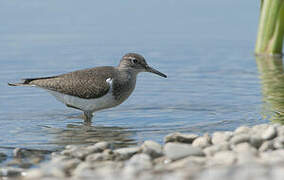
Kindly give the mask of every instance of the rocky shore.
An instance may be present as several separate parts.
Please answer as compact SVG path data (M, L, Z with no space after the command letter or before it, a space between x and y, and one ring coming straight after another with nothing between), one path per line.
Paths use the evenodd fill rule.
M278 180L284 180L284 126L279 124L262 124L251 127L242 126L233 131L219 132L215 132L211 135L207 134L202 135L175 133L167 135L164 139L164 146L158 143L150 140L144 142L141 146L116 149L115 150L109 142L101 142L88 146L79 146L69 145L62 151L57 153L53 153L50 161L42 163L40 167L25 171L20 169L2 168L0 172L0 176L8 176L21 177L25 179L111 179L129 180L136 179L144 179L181 180L185 179L200 180L215 180L228 179L257 180L261 179Z

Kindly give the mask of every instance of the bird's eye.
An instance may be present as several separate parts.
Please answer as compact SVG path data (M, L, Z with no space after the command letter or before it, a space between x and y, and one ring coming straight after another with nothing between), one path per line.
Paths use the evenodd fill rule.
M137 59L132 59L132 61L131 59L132 63L136 64L138 62Z

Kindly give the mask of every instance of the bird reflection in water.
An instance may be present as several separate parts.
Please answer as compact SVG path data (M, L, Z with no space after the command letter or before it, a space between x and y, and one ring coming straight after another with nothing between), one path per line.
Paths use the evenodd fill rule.
M66 124L66 128L62 129L58 128L53 128L49 127L48 129L49 133L56 135L49 143L54 144L61 146L70 145L84 145L93 144L97 142L104 141L111 142L115 148L124 147L129 146L136 145L135 140L131 137L134 137L135 132L129 128L120 127L114 126L94 126L90 123L84 123L80 122L78 123Z
M257 56L256 59L258 70L260 74L260 79L261 79L263 99L264 103L263 110L263 114L265 119L269 118L268 119L274 122L284 123L284 78L283 61L281 57L277 57L267 56L263 57L261 56Z

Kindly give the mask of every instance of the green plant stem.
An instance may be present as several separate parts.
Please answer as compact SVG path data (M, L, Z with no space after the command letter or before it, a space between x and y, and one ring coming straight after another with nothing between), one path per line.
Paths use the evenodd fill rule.
M284 30L284 0L262 0L261 3L261 10L259 26L258 34L256 43L255 52L256 54L277 55L281 55L282 53L283 44Z

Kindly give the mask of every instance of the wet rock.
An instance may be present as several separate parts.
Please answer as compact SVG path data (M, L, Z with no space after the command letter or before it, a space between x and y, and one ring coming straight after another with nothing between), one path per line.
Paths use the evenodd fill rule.
M0 164L3 160L4 162L7 158L7 155L3 153L0 153Z
M69 156L83 160L90 154L92 154L94 152L94 148L93 147L95 146L85 147L80 147L72 146L67 148L61 152L61 155Z
M63 168L64 172L68 175L72 174L70 173L82 162L78 159L71 159L69 160L68 160L64 162L63 163Z
M161 156L163 155L162 146L159 144L153 141L149 140L147 141L145 141L142 145L142 152L147 154L151 156L152 158L156 158Z
M24 149L20 148L15 148L13 151L13 157L18 158L24 158L28 156L29 156L29 152Z
M166 136L164 140L166 142L164 143L171 142L175 142L186 143L190 144L199 136L195 134L186 134L180 133L176 132L178 133L172 133Z
M50 161L41 165L39 168L28 171L24 179L111 179L160 179L164 180L177 179L192 179L196 180L205 179L250 179L270 179L277 178L282 180L283 176L284 164L284 135L281 135L283 125L258 125L251 128L244 126L237 129L233 132L214 132L212 138L207 134L199 137L196 135L189 140L185 140L184 134L178 133L171 134L171 138L167 140L175 142L168 142L163 146L153 141L146 141L139 147L122 148L113 150L110 144L106 142L97 143L90 146L67 146L63 152L59 153L53 153ZM15 160L21 162L22 158L15 158L24 156L29 157L30 153L26 154L25 150L19 149L14 151ZM10 174L6 171L0 170L0 174ZM273 127L276 133L273 133ZM25 174L24 172L19 174Z
M212 156L216 153L222 151L228 151L230 148L230 146L228 142L224 142L226 143L216 144L208 147L203 150L206 155L208 156Z
M80 149L76 151L75 150L72 154L73 157L78 158L84 160L86 156L87 157L90 153L91 155L92 151L87 149L81 148L83 149Z
M88 146L86 149L91 151L91 153L95 153L104 151L105 149L109 149L111 148L111 144L107 142L103 141L101 142L99 142L91 146Z
M262 137L263 140L270 140L276 137L277 136L277 132L275 127L273 126L269 126L263 133L261 137Z
M92 154L86 157L86 161L89 162L103 161L107 159L106 158L102 153L95 153L93 154Z
M67 145L66 144L65 149L71 150L70 149L74 150L75 149L79 147L75 145Z
M198 147L203 149L204 148L208 147L212 144L211 142L211 138L207 133L202 136L195 139L192 144L194 147Z
M228 131L224 131L226 132L214 132L212 136L212 143L215 144L221 144L225 143L229 141L233 135L233 133Z
M235 145L246 142L250 142L250 136L247 134L238 134L234 136L230 139L230 143L233 145Z
M14 177L21 176L24 171L23 169L10 167L6 167L4 168L0 168L0 178L3 177Z
M172 160L176 160L189 156L204 156L204 154L200 148L196 147L194 147L191 145L179 143L167 143L164 147L164 151L166 156Z
M31 158L38 158L42 160L45 154L50 154L51 152L47 150L41 150L31 149L19 148L15 148L13 151L13 157L16 158L20 159Z
M116 155L116 159L119 160L126 160L128 159L135 154L139 152L141 152L141 148L139 147L131 147L127 148L122 148L114 150L114 152Z
M79 149L80 148L75 146L71 145L73 146L67 146L64 148L66 149L60 152L61 155L72 156L74 152L78 151Z
M56 161L52 162L48 162L41 165L40 168L42 169L40 172L40 169L32 169L26 172L25 179L34 179L51 178L62 178L66 177L65 171L64 168L63 163L55 162Z
M113 160L115 159L115 155L112 150L108 149L105 150L101 153L95 153L90 155L86 157L86 161L88 162L92 162L101 161Z
M19 159L13 159L9 161L4 165L15 167L19 167L25 169L27 169L33 166L34 164L31 163L31 162Z
M91 173L89 172L94 170L94 169L89 162L83 162L79 164L72 173L72 177L73 176L76 178L81 177L85 174Z
M62 156L58 155L59 156L54 156L51 161L50 164L56 164L56 165L58 168L63 170L66 175L70 175L73 170L82 162L80 159L67 157L66 156Z

